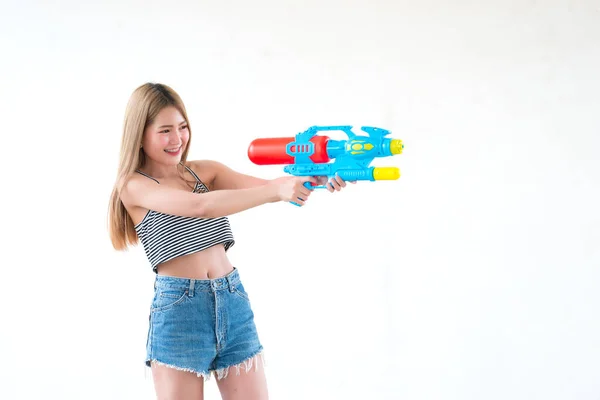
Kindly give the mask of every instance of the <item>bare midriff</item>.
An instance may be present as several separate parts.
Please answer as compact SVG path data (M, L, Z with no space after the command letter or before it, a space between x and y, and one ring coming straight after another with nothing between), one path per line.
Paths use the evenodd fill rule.
M217 244L199 252L181 256L158 265L157 270L158 275L178 277L193 279L213 279L225 276L233 270L233 266L230 262L226 254L225 247L221 244Z

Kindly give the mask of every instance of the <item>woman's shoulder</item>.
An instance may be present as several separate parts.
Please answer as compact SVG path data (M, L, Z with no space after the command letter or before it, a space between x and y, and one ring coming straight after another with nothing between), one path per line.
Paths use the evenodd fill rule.
M197 160L188 160L186 163L187 166L191 168L201 169L208 170L214 170L220 168L223 164L220 162L215 160L209 159L199 159Z
M220 167L221 163L214 160L204 159L197 160L189 160L185 162L185 166L192 170L193 173L197 175L198 179L210 188L212 189L214 182L216 176Z
M119 195L120 199L128 210L136 206L140 195L157 185L158 181L148 175L144 175L142 171L137 170L132 173L127 175L124 179Z

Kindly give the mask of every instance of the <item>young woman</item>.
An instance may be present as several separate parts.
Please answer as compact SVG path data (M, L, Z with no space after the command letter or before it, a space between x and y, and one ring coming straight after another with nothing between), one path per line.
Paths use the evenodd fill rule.
M266 380L263 367L263 348L257 334L249 298L241 281L239 271L229 262L226 252L235 243L227 216L264 204L280 201L294 201L302 207L312 192L303 186L304 182L327 183L326 179L287 176L272 180L265 180L236 172L219 162L207 160L187 161L191 135L191 128L183 102L176 92L166 85L146 83L133 92L126 109L118 172L109 207L109 229L114 249L122 250L141 241L156 278L150 312L146 363L151 369L158 399L203 399L203 385L213 372L217 376L218 388L224 400L268 399ZM336 177L327 184L329 192L338 191L347 183Z

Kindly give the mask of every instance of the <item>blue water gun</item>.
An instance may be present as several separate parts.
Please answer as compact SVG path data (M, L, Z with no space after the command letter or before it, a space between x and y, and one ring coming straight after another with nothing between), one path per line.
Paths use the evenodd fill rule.
M397 139L386 138L390 131L376 127L364 126L360 127L368 136L357 135L352 130L352 126L313 126L293 137L261 138L253 140L248 149L248 156L253 163L260 165L289 164L284 167L285 172L295 176L327 176L329 180L337 175L345 181L374 180L398 180L401 172L395 167L370 167L371 162L377 157L384 157L402 154L404 146L401 140ZM328 136L316 135L322 131L342 131L347 134L348 140L332 140ZM326 188L326 185L314 185L309 182L305 182L305 186L310 189Z

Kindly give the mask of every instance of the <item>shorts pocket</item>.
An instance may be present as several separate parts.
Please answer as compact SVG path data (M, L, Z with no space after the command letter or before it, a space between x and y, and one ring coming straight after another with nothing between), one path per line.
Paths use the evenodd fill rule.
M245 290L242 284L241 283L237 283L235 286L234 291L235 294L245 300L249 302L250 301L248 293Z
M154 298L152 302L151 311L154 312L164 311L172 308L184 302L188 296L188 289L176 289L160 288L156 290Z

